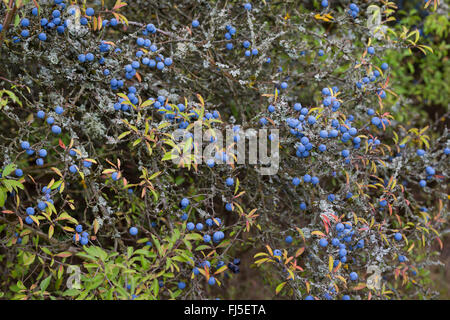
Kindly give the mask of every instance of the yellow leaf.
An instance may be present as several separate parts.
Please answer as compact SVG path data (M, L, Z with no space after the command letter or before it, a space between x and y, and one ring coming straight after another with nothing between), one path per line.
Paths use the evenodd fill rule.
M279 284L276 288L276 294L277 294L283 289L286 284L286 282L283 282Z
M316 230L316 231L311 232L312 235L317 235L323 237L325 237L325 234L321 232Z
M52 238L52 237L54 233L54 229L53 225L50 225L48 233L48 237L51 238Z

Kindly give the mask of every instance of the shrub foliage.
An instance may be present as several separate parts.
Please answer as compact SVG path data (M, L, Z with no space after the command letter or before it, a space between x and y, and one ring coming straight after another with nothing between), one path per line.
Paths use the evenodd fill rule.
M231 298L232 286L242 267L262 277L272 296L296 299L425 299L437 297L428 277L430 266L439 265L440 233L448 223L448 133L439 120L419 119L420 127L409 121L404 98L414 86L410 78L395 75L406 66L389 63L403 54L429 60L443 59L410 24L397 23L397 3L380 0L354 1L190 1L51 1L3 0L0 6L0 175L0 258L3 271L0 276L0 296L7 299L200 299ZM246 129L279 129L279 147L272 160L280 165L275 175L260 174L265 163L233 163L234 149L215 148L212 157L172 159L172 150L204 149L215 141L204 139L199 146L191 138L180 142L171 133L179 127L193 133L196 124L204 131L233 129L234 135L246 140ZM421 2L421 8L439 16L439 0ZM448 102L445 86L439 103ZM274 136L265 137L269 145Z

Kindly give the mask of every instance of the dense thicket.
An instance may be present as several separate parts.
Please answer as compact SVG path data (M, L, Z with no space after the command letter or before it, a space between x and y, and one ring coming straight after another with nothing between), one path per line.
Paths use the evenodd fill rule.
M0 6L0 164L0 257L1 261L0 296L9 299L211 299L215 298L368 299L426 299L439 297L429 279L430 266L440 265L441 233L448 224L448 84L442 80L437 94L422 61L433 61L434 72L443 78L447 67L445 39L449 26L424 25L436 38L426 38L423 29L401 19L403 14L395 2L377 1L187 1L4 1ZM277 147L269 162L235 162L235 144L248 140L252 130L268 129L263 142ZM419 5L437 20L446 15L447 5L431 0ZM223 148L208 132L232 132L233 145ZM434 113L429 117L416 118L417 104L433 101ZM212 147L212 154L190 158L187 152ZM172 134L178 128L190 133L181 141ZM206 136L199 145L194 138L196 127ZM186 157L174 158L173 149L184 150ZM264 174L264 168L270 165L277 170ZM410 76L418 65L421 71Z

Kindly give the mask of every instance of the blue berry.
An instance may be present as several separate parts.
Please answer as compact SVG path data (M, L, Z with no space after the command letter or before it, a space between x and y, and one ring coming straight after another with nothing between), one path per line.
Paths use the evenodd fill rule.
M87 245L89 240L88 239L87 237L81 237L80 242L80 244L84 246L85 245Z
M25 29L21 31L21 35L24 39L25 38L29 37L30 33L29 34L29 30Z
M172 65L173 62L171 58L166 58L164 59L164 63L167 67L168 66Z
M427 166L426 169L426 173L429 175L433 176L435 173L435 172L434 168L433 168L429 166Z
M180 203L181 208L183 209L187 207L190 203L190 202L187 198L183 198Z
M423 156L425 153L426 152L422 149L418 149L416 152L418 156Z
M72 173L76 173L78 170L77 166L76 165L72 165L69 167L69 171Z
M326 247L328 245L328 241L324 238L323 238L319 240L319 245L322 247Z
M139 230L135 227L131 227L129 230L130 235L134 236L137 235L138 231Z
M224 233L221 231L216 231L213 235L213 240L214 242L218 242L222 240L224 237Z
M298 177L294 177L292 181L292 184L295 186L299 185L301 181L300 180Z
M24 141L22 142L21 143L21 148L25 150L30 148L30 145L28 141Z
M39 156L43 158L47 156L47 151L44 149L40 149L38 152Z
M65 111L64 110L61 106L57 106L55 109L55 111L57 114L61 114Z
M187 223L186 227L188 231L191 231L195 229L195 227L194 223L190 222L188 223Z
M196 228L198 231L201 231L203 228L204 227L202 223L197 223Z
M47 35L45 33L41 33L38 35L38 39L41 41L46 41L47 39Z
M60 134L61 132L61 128L59 126L55 125L53 125L51 129L54 134Z
M55 10L52 12L52 16L55 18L56 18L60 17L61 13L59 10Z
M45 112L41 110L40 109L37 113L37 117L41 119L43 119L45 116Z
M47 208L47 204L45 202L41 201L40 201L37 206L39 210L43 211Z

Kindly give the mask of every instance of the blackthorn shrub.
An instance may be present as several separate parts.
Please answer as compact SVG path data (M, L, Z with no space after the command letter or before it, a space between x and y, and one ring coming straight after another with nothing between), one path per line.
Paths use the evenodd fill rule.
M0 258L2 265L0 297L11 299L197 299L230 298L230 289L241 270L262 276L271 293L297 299L380 299L431 298L437 296L427 277L430 266L439 264L438 253L443 244L439 234L448 224L448 169L450 146L446 127L439 131L435 122L422 128L396 120L397 94L391 88L396 68L385 59L387 51L432 55L434 50L422 44L419 32L396 24L397 5L393 2L375 0L357 1L155 1L4 0L0 6L0 164ZM277 171L262 175L263 161L236 163L234 150L216 147L214 134L196 144L194 134L196 125L204 132L232 129L234 143L247 140L246 129L268 129L264 143L277 142L272 164ZM184 151L203 149L215 145L212 157L174 156L173 150ZM192 134L182 142L171 133L180 128Z

